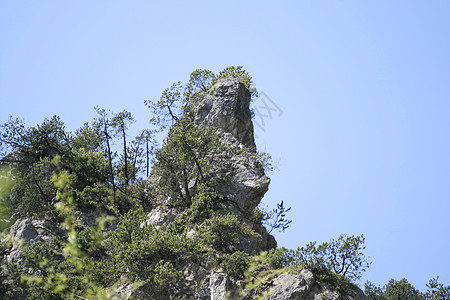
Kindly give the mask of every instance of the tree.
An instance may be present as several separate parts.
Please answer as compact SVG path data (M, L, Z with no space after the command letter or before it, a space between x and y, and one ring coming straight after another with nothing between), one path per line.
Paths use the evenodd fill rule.
M124 184L126 188L130 182L129 172L128 159L127 148L126 131L128 128L127 122L129 124L135 121L130 112L124 110L113 117L111 121L112 125L122 137L123 141L123 162Z
M67 238L63 241L61 246L62 252L55 251L42 241L35 243L25 249L25 256L26 258L24 267L29 269L30 271L22 275L22 281L26 282L29 292L37 299L120 299L117 295L101 286L90 277L91 271L95 267L87 252L95 247L99 247L103 243L105 226L111 219L106 217L98 219L98 227L93 228L89 233L90 241L87 245L87 248L82 246L79 233L77 229L77 221L75 217L74 196L71 186L72 177L67 171L63 171L51 178L57 190L57 199L59 202L55 205L58 211L64 219L62 226L66 230Z
M248 268L250 260L250 255L242 251L237 251L231 254L227 253L218 258L218 263L225 273L229 275L233 278L237 280L244 278L244 273Z
M197 93L201 91L204 92L208 90L216 78L216 76L213 72L209 70L197 69L190 74L190 78L186 89L186 98L188 99L190 98Z
M363 235L359 236L349 236L345 235L340 235L338 239L323 243L317 247L315 242L309 244L304 247L298 248L296 256L298 257L297 261L309 268L319 271L332 271L345 277L351 280L356 280L361 278L363 272L370 266L371 262L365 256L362 251L366 248L363 246L365 239Z
M212 245L215 250L226 252L233 252L233 246L238 245L240 241L239 237L241 233L246 231L245 226L239 221L235 215L230 213L225 215L219 215L206 220L205 219L204 226L200 229L199 234L206 245Z
M211 183L214 178L211 178L211 171L213 166L218 158L220 153L225 149L214 128L202 128L196 125L188 117L182 117L170 130L163 146L156 154L157 161L155 163L153 168L155 175L159 175L161 179L158 183L158 186L161 191L166 191L170 190L176 192L185 203L189 205L191 202L191 189L201 183Z
M27 156L34 161L36 161L43 157L53 157L57 155L65 155L69 149L69 138L65 130L64 124L56 114L50 119L45 119L42 124L41 124L36 127L26 128L23 121L18 119L9 118L9 121L1 126L0 141L0 145L2 154L18 151Z
M10 116L8 122L4 123L1 127L0 138L0 149L2 150L0 153L3 156L11 152L19 150L24 150L29 148L28 134L23 121L17 118Z
M369 300L426 300L425 296L420 291L416 289L404 278L399 281L392 279L382 288L375 285L369 282L366 283L365 288L365 293Z
M12 178L14 174L14 171L10 169L4 167L0 167L0 232L7 228L11 225L10 223L10 219L12 215L11 205L9 197L10 192L13 187L13 182ZM1 245L0 248L1 250Z
M153 137L153 132L149 130L145 130L141 133L140 137L140 141L144 140L145 142L145 159L146 173L146 177L150 176L149 175L150 167L150 155L154 153L154 149L156 145L156 143Z
M114 202L116 202L116 192L115 175L113 163L113 157L114 153L113 153L111 148L112 132L113 131L112 126L112 122L109 116L109 111L100 108L96 106L95 109L99 116L94 122L94 126L99 129L100 135L102 142L106 145L105 154L108 158L110 182L113 188L113 194Z
M78 149L83 148L88 151L97 151L101 150L102 141L101 136L102 134L100 130L99 126L93 126L88 123L84 123L83 126L76 130L74 134L71 139L71 145L72 149Z
M419 290L415 289L404 277L402 280L398 281L392 279L388 282L384 288L383 297L387 300L395 300L399 299L412 300L420 300L424 299Z
M281 231L285 231L289 226L292 221L287 219L285 219L286 215L286 213L290 211L291 207L288 208L284 207L284 201L281 201L281 202L277 204L277 208L272 210L271 212L267 214L263 221L268 227L268 232L269 234L275 229L279 230L281 233Z
M365 293L369 300L399 300L397 299L406 300L450 300L450 286L445 286L441 283L438 282L439 276L431 279L427 285L427 291L423 293L417 289L404 278L398 281L392 278L387 284L382 287L376 286L370 282L365 283Z
M149 100L145 100L144 102L152 112L153 116L150 120L151 123L160 127L160 130L165 129L169 124L172 125L181 117L183 110L183 104L185 103L185 99L183 97L184 89L180 82L175 82L171 87L164 90L161 96L159 101L155 103Z
M450 286L445 286L441 283L438 282L439 278L439 276L436 277L431 279L427 285L426 285L428 289L427 290L426 295L427 299L435 299L446 300L450 300Z

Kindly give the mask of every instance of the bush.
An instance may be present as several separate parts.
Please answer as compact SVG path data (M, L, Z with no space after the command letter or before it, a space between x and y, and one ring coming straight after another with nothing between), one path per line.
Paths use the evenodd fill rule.
M189 215L193 223L199 224L212 216L212 214L220 208L220 206L217 200L218 196L215 192L211 191L211 189L205 184L200 184L197 192L192 198L192 203L190 207L187 211L187 215Z
M223 271L230 276L235 279L242 279L245 272L248 268L250 260L250 255L241 251L237 251L231 254L225 254L218 258L218 262Z
M113 261L116 262L118 275L127 273L132 276L137 277L141 280L151 283L154 276L160 276L154 272L159 272L157 266L167 266L162 269L166 269L169 265L177 270L182 267L182 262L187 259L196 259L200 254L200 245L195 241L177 233L177 228L157 228L151 225L145 223L145 213L140 209L135 210L131 210L121 218L115 231L109 234L107 245L110 254ZM160 275L163 277L167 275Z
M370 266L371 262L366 258L362 252L366 248L362 246L365 240L364 235L358 236L351 236L341 235L337 240L333 240L327 243L323 243L317 247L315 242L307 244L305 247L298 248L296 255L296 259L298 263L302 264L306 267L319 272L323 272L332 271L343 276L351 280L356 280L361 278L363 272Z
M245 231L245 229L234 214L228 214L226 215L218 216L208 219L204 222L204 226L200 230L200 235L202 240L204 244L210 245L217 250L226 252L232 250L233 246L239 244L239 236L241 232Z
M50 179L56 169L55 162L47 158L42 158L39 162L31 164L25 171L18 172L14 179L14 186L10 193L12 207L17 209L23 214L33 215L31 214L43 215L54 210L54 201L56 193L56 190Z
M295 260L294 255L294 251L288 249L284 247L280 248L278 248L272 249L267 252L266 260L268 265L273 269L277 269L289 266L293 264Z

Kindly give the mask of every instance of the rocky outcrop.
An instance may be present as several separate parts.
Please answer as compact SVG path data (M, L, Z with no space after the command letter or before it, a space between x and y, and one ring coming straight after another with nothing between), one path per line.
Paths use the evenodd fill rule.
M257 253L262 250L267 250L276 247L276 241L266 230L262 224L248 218L252 211L258 206L269 187L270 179L265 175L263 167L258 161L254 137L253 125L249 106L251 98L250 93L241 82L235 79L221 79L206 92L202 92L197 95L189 110L193 117L194 123L201 127L216 127L222 143L228 146L226 152L220 154L222 158L220 165L214 165L212 173L217 177L228 178L217 183L213 190L229 203L233 204L229 207L237 217L252 230L260 236L242 236L240 244L237 250L242 250L252 253ZM179 217L183 212L171 207L162 206L155 207L148 215L147 223L159 227L172 221ZM170 195L165 196L158 195L158 204L169 203L176 196ZM151 176L149 180L151 185L159 179Z
M224 153L219 153L221 164L212 166L212 172L215 176L227 179L217 181L213 188L220 198L252 234L241 234L239 244L230 249L244 251L253 255L263 250L269 250L277 246L275 239L267 231L260 220L255 220L252 212L258 206L268 189L270 181L257 157L251 114L249 107L251 98L250 93L239 81L231 79L222 79L207 91L198 94L190 109L195 124L201 127L215 127L223 144L227 146ZM319 281L312 272L306 269L283 273L279 272L268 277L255 288L248 288L243 280L237 280L224 273L215 261L220 254L214 253L205 253L204 261L198 258L194 261L182 262L181 267L183 277L174 284L174 296L167 291L158 299L200 299L204 300L243 299L253 299L257 298L271 300L279 299L318 300L332 300L336 299L357 300L367 299L359 288L347 293L340 293L331 286ZM23 218L16 221L9 231L12 239L21 243L15 243L7 257L8 262L22 263L23 247L41 240L53 248L57 248L52 236L62 235L60 227L42 219ZM173 199L179 195L156 195L158 205L148 212L145 222L161 229L186 213L186 208L170 205ZM139 298L146 299L150 293L144 289L134 288L125 276L120 287L115 287L115 291L124 299ZM77 221L89 227L94 226L98 211L77 216ZM193 227L186 234L187 238L194 237L199 227ZM148 181L150 186L159 178L151 176ZM195 183L188 182L189 188L195 189Z
M223 161L221 166L216 166L214 170L215 174L228 179L221 182L215 186L215 192L233 204L229 209L251 230L259 234L254 236L242 235L236 250L242 250L251 253L256 253L276 247L276 241L266 230L261 223L248 219L248 212L256 208L267 191L270 182L257 158L256 146L254 141L253 128L249 106L251 97L249 92L238 80L226 79L218 82L208 91L198 95L191 108L190 112L194 117L194 123L202 127L216 127L221 137L221 141L231 149L226 155L227 159ZM350 295L343 295L324 284L319 284L311 271L305 269L295 273L284 273L266 281L258 290L258 296L268 300L283 299L314 300L337 299L360 300L366 299L364 295L359 289ZM233 279L216 267L211 269L191 264L185 271L185 285L193 287L192 299L211 299L215 300L232 299L255 299L254 291L246 291L244 283ZM170 223L183 213L175 208L159 206L151 211L146 222L158 227Z
M222 129L224 132L229 133L239 141L243 145L254 150L255 148L253 125L251 118L251 113L249 106L251 99L250 93L242 83L234 79L221 79L203 96L198 97L193 105L194 123L202 127L214 127Z
M32 244L40 240L51 246L55 248L56 245L50 233L51 229L49 229L55 226L47 220L39 219L23 218L25 219L19 219L11 226L9 235L13 242L13 246L6 258L7 262L21 263L23 260L23 251L24 247Z
M239 155L230 150L228 161L224 162L226 171L221 176L227 176L232 179L216 187L217 192L236 203L241 210L246 210L255 208L259 203L268 189L270 179L265 175L263 170L256 160L256 150L251 112L249 107L251 99L250 93L243 84L234 79L221 79L202 97L198 97L193 104L192 111L194 118L194 123L202 127L217 127L222 135L222 143L234 146L235 149L241 149L245 147L247 151L244 155ZM219 173L224 171L217 170Z
M339 300L343 299L348 300L365 300L367 299L363 292L354 285L345 293L339 292L329 286L325 283L319 282L312 272L306 268L295 273L284 273L262 282L257 286L248 291L243 286L240 293L236 295L236 290L237 286L232 283L226 275L220 276L216 274L214 284L211 284L211 288L215 288L215 292L211 294L211 299L219 300L232 299L239 299L248 300L252 299L273 300ZM229 297L234 294L236 297Z

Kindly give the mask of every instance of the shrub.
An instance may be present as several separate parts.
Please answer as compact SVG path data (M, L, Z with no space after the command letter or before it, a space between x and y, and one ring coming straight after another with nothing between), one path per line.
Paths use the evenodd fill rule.
M332 271L343 276L351 280L356 280L361 278L363 272L369 267L371 263L364 255L362 251L366 248L362 246L365 240L364 235L358 236L351 236L341 235L337 240L333 240L322 244L317 247L315 242L307 244L305 247L298 248L296 255L297 262L302 264L306 267L316 271Z
M237 251L231 254L225 254L218 258L218 262L223 271L230 276L235 279L242 279L245 272L248 268L250 260L250 255L242 251Z
M204 222L204 226L200 230L200 235L202 240L205 244L210 245L217 250L226 252L232 250L232 247L239 244L239 236L241 232L245 231L244 227L234 214L228 214L220 216L216 216L210 219L208 219Z

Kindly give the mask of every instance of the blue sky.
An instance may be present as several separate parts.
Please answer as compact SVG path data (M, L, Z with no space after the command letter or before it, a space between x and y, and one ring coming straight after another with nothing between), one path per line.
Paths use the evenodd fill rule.
M150 115L143 103L144 99L158 99L162 90L176 81L186 81L191 71L201 67L217 72L230 65L243 65L253 78L256 87L271 99L284 113L265 119L264 130L257 128L259 150L271 153L276 166L269 191L263 201L271 208L282 199L291 209L290 218L294 220L287 232L276 234L279 245L294 248L310 241L325 242L342 234L365 234L368 254L373 262L360 284L367 280L383 285L391 278L405 278L422 290L430 278L439 275L443 283L450 284L450 203L450 120L450 1L323 1L131 1L1 1L0 6L0 123L5 122L10 114L24 119L28 125L35 125L57 113L66 123L67 129L74 130L95 116L94 105L115 111L130 110L137 120L134 129L146 128Z

